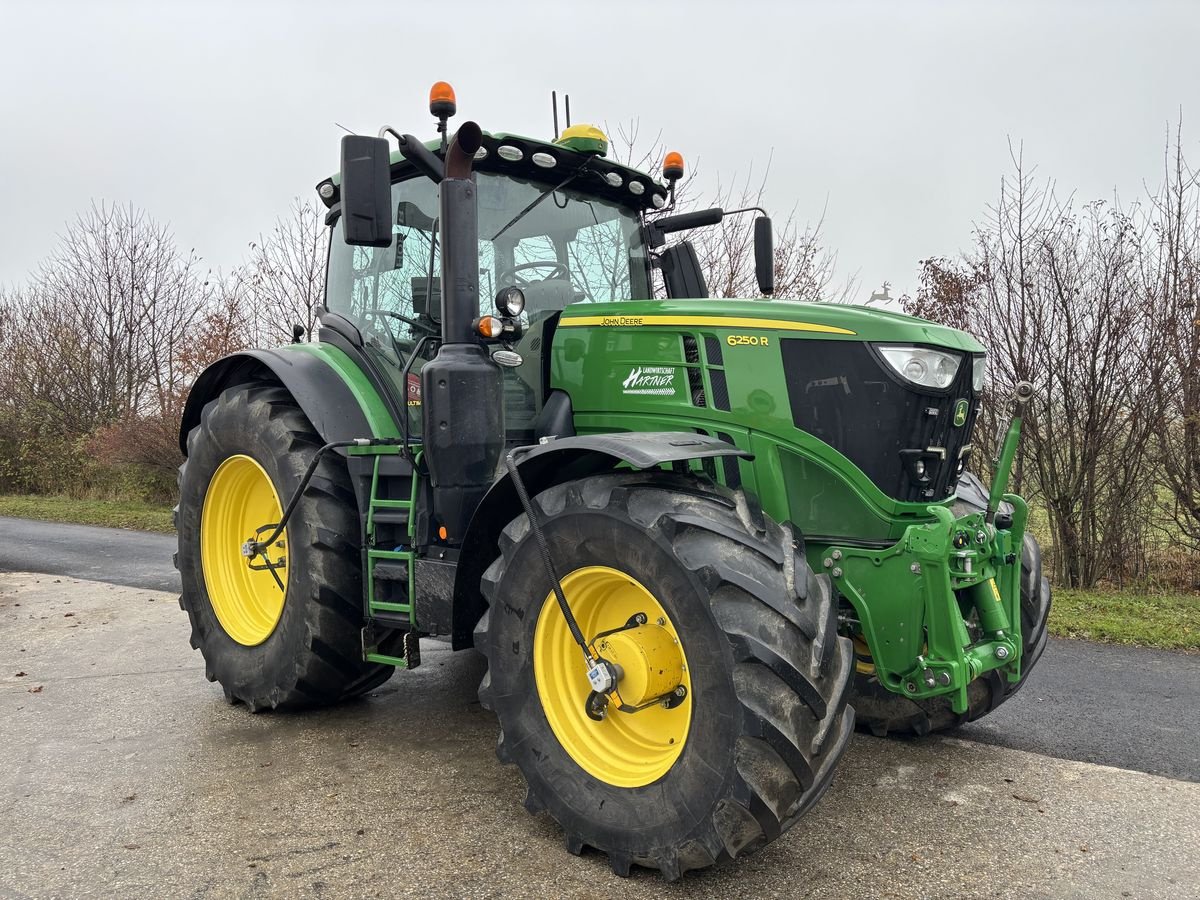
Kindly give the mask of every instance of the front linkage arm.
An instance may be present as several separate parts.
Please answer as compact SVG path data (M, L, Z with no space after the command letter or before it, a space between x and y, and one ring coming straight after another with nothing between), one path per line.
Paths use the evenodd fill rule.
M1011 401L1012 415L997 463L986 511L956 518L946 506L929 506L934 522L910 526L896 544L884 550L856 547L833 547L824 562L839 592L851 600L858 613L879 679L891 689L915 699L950 694L953 710L960 714L968 709L967 685L986 671L1002 670L1011 683L1019 680L1023 648L1020 624L1020 556L1029 510L1021 497L1005 493L1020 437L1022 410L1034 393L1031 384L1020 382ZM1013 507L1011 522L996 528L996 512L1002 500ZM913 591L922 596L922 615L917 615L912 605ZM977 616L977 631L972 636L966 622L973 610Z

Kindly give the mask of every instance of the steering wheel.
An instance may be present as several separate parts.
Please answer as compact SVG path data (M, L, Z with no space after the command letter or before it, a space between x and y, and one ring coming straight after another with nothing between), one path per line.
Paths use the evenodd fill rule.
M552 270L546 278L561 278L569 280L570 274L566 264L556 261L532 261L511 266L499 273L498 282L504 284L511 282L517 286L527 286L529 281L517 274L526 270L538 268L548 268Z

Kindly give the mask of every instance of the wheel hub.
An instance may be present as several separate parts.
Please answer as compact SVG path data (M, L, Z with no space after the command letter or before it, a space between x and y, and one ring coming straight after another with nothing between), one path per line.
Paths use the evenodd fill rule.
M671 695L681 686L684 673L684 663L678 640L661 624L645 624L611 634L596 641L594 645L598 654L618 667L618 681L615 693L621 707L640 707L653 700Z
M604 782L621 787L636 787L651 783L666 774L684 749L691 720L691 687L685 652L674 625L661 604L642 584L619 570L602 565L578 569L562 579L562 588L583 633L591 637L590 649L616 673L616 686L608 693L595 693L553 592L544 601L534 634L534 673L538 696L550 727L566 752L585 771Z

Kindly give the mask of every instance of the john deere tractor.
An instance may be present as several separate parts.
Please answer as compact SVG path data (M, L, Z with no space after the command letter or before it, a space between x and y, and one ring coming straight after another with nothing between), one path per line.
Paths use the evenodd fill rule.
M1045 647L1049 592L1021 498L1005 492L1029 385L1014 386L1011 421L989 487L970 474L985 365L984 348L966 333L885 311L772 300L772 223L758 210L676 212L672 201L684 160L669 153L659 179L609 159L603 132L579 123L546 140L447 124L456 107L450 86L439 82L430 96L440 135L429 142L392 130L342 138L340 171L317 185L330 231L326 294L316 339L234 354L212 365L194 382L183 419L177 561L194 644L227 697L255 711L331 704L371 691L398 670L419 666L421 639L434 636L487 657L479 701L499 719L499 760L517 765L529 786L525 806L556 818L571 852L598 847L620 876L639 864L669 877L746 854L781 835L825 793L856 722L876 734L935 732L986 715L1018 690ZM673 237L737 214L752 216L760 299L711 300L693 244Z

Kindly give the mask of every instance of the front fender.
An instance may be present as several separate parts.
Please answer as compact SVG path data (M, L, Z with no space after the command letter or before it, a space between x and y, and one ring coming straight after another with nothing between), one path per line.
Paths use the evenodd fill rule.
M230 386L266 378L277 381L285 387L325 441L335 441L366 437L398 437L399 433L382 400L361 371L343 351L327 343L292 344L276 350L249 350L227 356L207 367L193 384L184 409L179 436L180 448L187 456L187 436L199 423L203 407Z
M682 461L727 456L753 459L753 454L717 438L688 432L625 432L560 438L534 447L518 457L518 469L531 497L554 485L610 471L623 464L639 470ZM475 511L465 537L455 578L452 618L452 645L455 650L472 646L472 632L486 605L480 590L480 581L485 570L499 554L498 538L503 528L521 512L520 502L509 474L505 472L491 487Z

